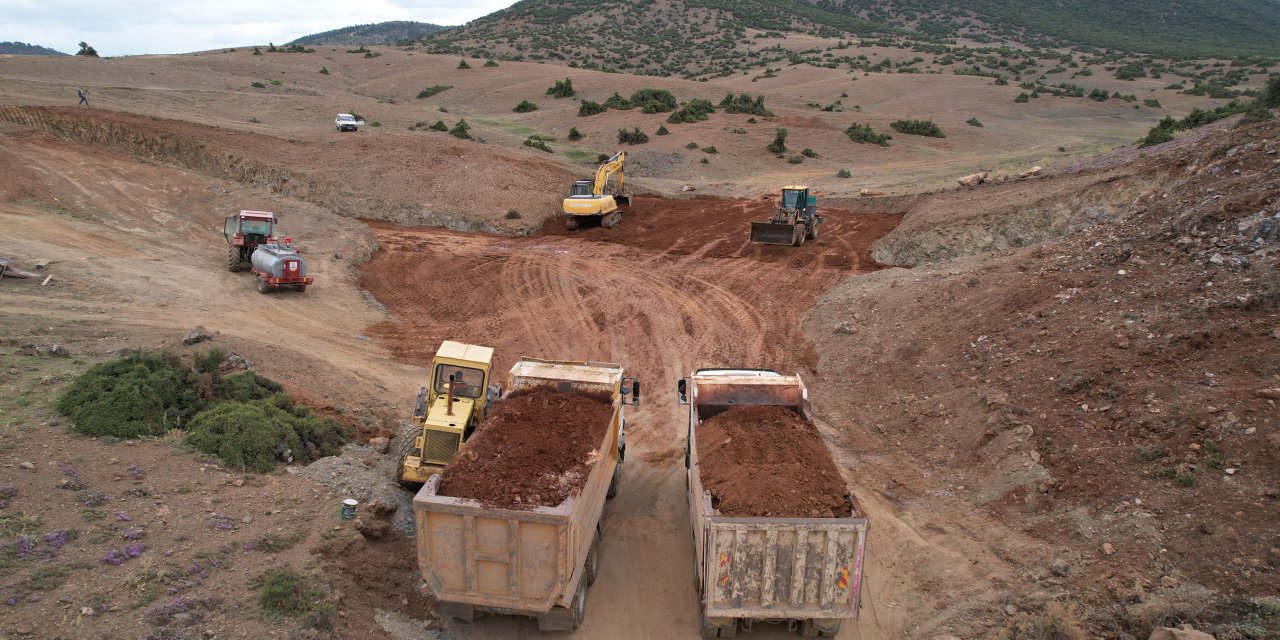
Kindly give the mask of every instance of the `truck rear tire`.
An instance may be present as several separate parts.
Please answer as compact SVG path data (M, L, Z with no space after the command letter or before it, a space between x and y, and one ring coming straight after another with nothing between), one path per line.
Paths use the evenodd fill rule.
M823 620L821 624L811 619L804 620L801 626L801 637L834 637L839 633L843 620Z
M597 531L589 551L584 569L584 574L587 584L594 584L598 576L600 559L599 552L601 535Z
M606 498L612 498L616 496L618 492L618 487L620 479L620 468L616 467L606 494Z
M700 630L702 638L735 638L737 629L737 620L730 618L728 624L723 623L725 619L709 619L703 614L701 618Z

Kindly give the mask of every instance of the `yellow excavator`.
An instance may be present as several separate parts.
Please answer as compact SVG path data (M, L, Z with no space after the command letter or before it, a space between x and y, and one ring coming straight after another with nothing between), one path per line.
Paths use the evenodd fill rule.
M620 151L602 164L597 169L594 180L578 180L573 183L569 197L563 200L563 210L567 229L572 230L577 229L585 218L596 219L603 228L612 228L622 219L622 207L630 207L631 195L625 191L625 180L624 171L625 151ZM609 193L605 193L610 186L610 177L617 176Z
M446 465L469 438L487 411L500 395L500 388L489 386L493 354L492 348L444 340L432 361L430 385L420 388L416 400L412 428L401 436L398 479L403 486L418 488Z

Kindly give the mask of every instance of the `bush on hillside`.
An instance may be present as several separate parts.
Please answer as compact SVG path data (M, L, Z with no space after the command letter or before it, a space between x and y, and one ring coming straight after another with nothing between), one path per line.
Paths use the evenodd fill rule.
M430 126L429 129L442 132L448 132L449 128L443 121L439 120Z
M219 378L213 385L213 391L215 398L219 401L248 402L268 398L283 391L281 385L254 372L245 372Z
M605 106L590 100L583 99L581 102L578 116L582 117L589 116L605 112L608 109Z
M613 109L624 110L628 110L634 108L636 105L626 98L616 92L606 100L603 104L604 107Z
M483 66L487 68L492 68L500 66L496 61L492 59L488 59Z
M775 139L767 146L767 150L775 154L782 154L787 150L785 143L788 132L786 128L777 128L775 134Z
M969 125L980 128L985 127L976 117L972 117L965 122Z
M538 149L550 153L554 151L547 145L543 139L535 135L528 138L522 143L525 146Z
M875 144L886 147L890 146L888 141L892 139L892 135L877 133L873 130L869 124L852 123L845 131L850 140L857 143L868 143Z
M458 63L457 69L471 69L471 66L467 63L465 59L461 60L460 59L459 65Z
M73 430L91 436L112 436L122 438L160 435L171 429L183 427L203 406L197 375L183 366L176 356L169 354L148 354L134 352L122 358L95 365L71 383L55 404L56 410L71 419Z
M649 141L649 136L637 128L633 128L630 132L624 129L619 129L618 134L618 142L621 144L642 144Z
M449 130L449 134L460 139L471 139L472 137L468 132L471 127L464 119L462 119Z
M750 95L743 93L735 97L731 92L722 99L718 106L723 109L727 113L735 113L748 114L762 116L771 116L774 114L766 108L764 104L764 96L760 95L753 99Z
M900 133L904 134L917 135L929 137L943 138L947 137L935 123L930 120L899 120L890 124L891 128Z
M433 85L422 90L415 96L419 99L423 99L431 97L451 88L451 85Z
M345 430L333 420L316 416L304 407L296 406L282 393L268 398L246 402L222 402L198 414L191 420L187 443L200 451L214 455L233 468L256 472L270 471L278 460L291 458L296 461L307 462L329 455L336 455L349 438Z
M669 130L663 125L662 124L654 134L660 136L669 134Z
M666 90L645 88L638 90L632 94L630 101L633 105L641 107L645 114L669 112L677 108L677 101L673 94Z
M575 95L575 91L573 87L571 79L567 78L563 81L555 81L554 85L546 90L545 95L549 95L557 99L571 97Z
M1270 78L1259 100L1266 108L1280 108L1280 76Z
M571 141L576 141L580 140L585 136L579 131L574 127L570 129L567 135L567 139Z
M523 100L513 108L513 112L520 113L525 113L535 111L538 109L537 105L526 100Z
M690 123L707 120L710 114L716 110L709 100L701 99L692 99L675 111L668 117L667 122L673 124L686 123Z

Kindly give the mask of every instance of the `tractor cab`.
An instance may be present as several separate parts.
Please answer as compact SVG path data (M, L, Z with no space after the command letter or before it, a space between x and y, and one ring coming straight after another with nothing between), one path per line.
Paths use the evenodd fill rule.
M224 225L224 235L228 248L228 271L235 272L240 271L245 265L249 264L252 254L258 247L275 241L275 216L272 212L242 210L238 214L226 217Z
M447 464L472 434L492 402L497 400L499 388L490 386L493 348L446 341L441 344L432 363L430 384L419 390L414 412L415 440L402 459L400 479L404 483L421 484Z

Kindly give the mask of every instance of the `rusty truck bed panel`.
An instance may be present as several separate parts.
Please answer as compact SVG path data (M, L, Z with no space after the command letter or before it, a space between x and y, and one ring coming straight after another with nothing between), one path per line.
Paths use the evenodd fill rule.
M621 367L611 370L612 382L607 382L614 395L614 412L599 449L602 459L593 466L580 494L554 507L536 507L525 511L485 507L480 501L438 495L440 476L433 476L416 495L413 502L417 524L417 550L421 575L439 601L468 604L498 612L536 614L569 605L577 590L614 471L618 464L618 442L622 404L620 395ZM532 372L523 361L512 368L512 388L520 388L523 381L515 374ZM579 376L573 386L603 384L598 372ZM557 367L545 368L545 362L534 368L539 372L555 371Z
M697 446L697 425L704 419L738 404L772 404L788 406L810 420L807 391L798 376L770 377L719 375L703 379L691 377L688 474L689 502L695 545L697 577L702 591L704 614L707 618L806 619L857 618L860 602L863 562L868 525L851 494L855 512L848 518L781 518L721 516L713 507L710 494L702 486Z

